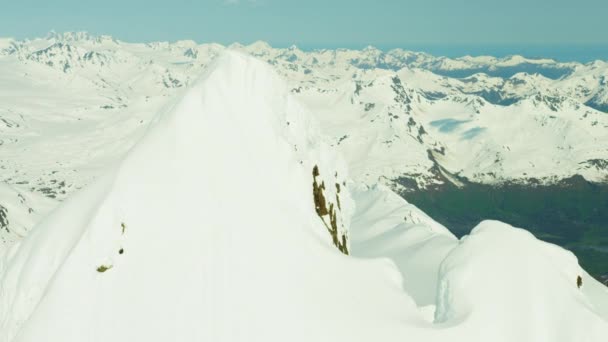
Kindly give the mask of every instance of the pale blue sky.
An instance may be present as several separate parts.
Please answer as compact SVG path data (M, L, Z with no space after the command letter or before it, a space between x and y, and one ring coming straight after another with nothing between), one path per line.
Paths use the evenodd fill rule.
M555 0L419 0L415 1L401 0L368 1L340 0L177 0L170 1L149 0L0 0L0 35L19 38L43 36L49 31L85 30L95 34L110 34L126 41L141 41L191 39L201 42L230 43L236 41L247 43L257 40L265 40L276 46L295 44L306 47L356 47L370 44L383 47L435 45L524 45L541 44L552 45L583 44L608 45L608 0L579 0L575 1Z

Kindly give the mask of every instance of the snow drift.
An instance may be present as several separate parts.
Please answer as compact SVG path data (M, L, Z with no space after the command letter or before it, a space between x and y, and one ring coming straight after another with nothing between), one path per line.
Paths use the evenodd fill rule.
M353 218L351 228L352 238L352 254L357 257L370 258L387 257L394 261L400 271L403 278L403 286L407 293L413 297L419 306L427 306L436 304L436 292L439 266L446 256L458 243L457 238L444 227L430 218L416 207L406 202L399 196L381 184L370 188L364 185L360 185L351 189L357 209Z
M392 209L400 215L406 203L388 195L388 189L354 191L354 200L350 198L346 167L327 145L323 144L308 113L295 102L280 78L263 62L229 51L212 64L199 81L159 118L141 142L115 167L95 183L68 200L0 259L0 341L371 341L423 340L428 341L599 341L608 335L606 291L581 270L572 254L535 240L531 235L496 222L485 222L459 243L446 230L418 211L418 221L402 224L387 215ZM364 259L344 255L333 245L332 234L336 235ZM311 184L322 186L329 213L321 214ZM374 233L393 233L403 238L368 244ZM416 303L421 305L436 304L434 325ZM577 289L576 275L583 275L584 287ZM432 259L419 268L412 260ZM392 206L384 213L383 200ZM318 166L318 176L313 177L314 166ZM442 239L436 244L425 239Z

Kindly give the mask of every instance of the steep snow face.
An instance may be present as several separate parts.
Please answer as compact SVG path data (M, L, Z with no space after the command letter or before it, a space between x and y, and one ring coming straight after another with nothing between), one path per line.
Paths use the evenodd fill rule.
M403 278L402 283L405 291L414 298L418 306L432 306L437 302L436 294L439 272L439 266L446 256L458 243L457 238L444 227L430 218L424 213L387 188L381 185L370 187L360 185L351 189L357 209L352 221L351 231L352 239L352 254L357 257L368 258L388 257L397 265Z
M354 201L349 195L352 184L345 185L346 167L323 140L307 112L300 107L281 80L266 64L230 51L218 59L192 88L153 120L152 127L123 160L63 204L0 259L0 341L168 341L401 341L411 339L430 341L539 341L600 341L608 332L605 303L608 294L578 267L572 255L556 247L550 247L521 232L495 222L484 223L460 244L441 226L382 187L353 189ZM330 231L336 221L338 235L350 237L352 252L365 258L348 257L335 248ZM324 184L324 199L336 211L319 216L317 193L313 196L313 182ZM436 295L421 285L428 280L428 285L438 284ZM434 325L429 317L434 302L437 308ZM576 275L583 276L584 286L577 290ZM492 299L509 306L492 306ZM540 271L534 267L552 265Z
M345 236L352 205L346 191L330 190L346 178L345 166L320 140L308 114L295 103L278 77L264 63L231 52L219 59L193 88L165 114L159 117L153 128L120 165L66 203L19 245L10 250L1 266L0 321L3 341L38 340L44 335L65 341L94 338L99 340L168 339L237 340L251 335L259 337L286 336L301 320L314 321L316 308L310 298L352 297L356 290L342 291L348 282L360 282L378 272L374 268L346 277L343 284L323 285L339 269L340 261L324 222L315 211L312 187L314 165L318 166L317 182L326 184L325 195L328 203L336 203L332 220L337 222L340 236ZM274 323L285 315L294 317L285 327L275 330ZM333 323L319 318L317 329L322 332ZM274 314L258 315L256 310L270 305ZM314 268L329 256L330 262L324 270ZM341 307L335 307L328 317L340 315ZM293 268L298 276L288 276Z

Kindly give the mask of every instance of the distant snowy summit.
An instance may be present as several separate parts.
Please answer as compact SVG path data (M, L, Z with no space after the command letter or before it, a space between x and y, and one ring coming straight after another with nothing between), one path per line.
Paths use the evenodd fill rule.
M484 221L465 238L457 240L449 231L382 185L366 186L350 179L348 166L305 105L269 64L235 51L226 51L206 67L201 77L163 106L163 110L149 116L133 113L134 122L108 108L71 113L74 117L51 116L60 123L57 135L69 136L70 125L88 125L95 137L104 132L116 140L127 139L116 127L146 120L149 124L117 161L106 163L95 180L70 197L22 239L0 254L0 342L21 342L46 340L67 342L96 341L394 341L599 342L608 334L608 290L583 271L572 253L534 238L530 233L495 221ZM93 157L83 154L82 158L108 158L115 145ZM145 108L146 94L141 103L125 101L127 108ZM388 75L388 86L401 89L394 75ZM74 135L77 143L93 144ZM65 144L63 153L74 153ZM26 121L34 129L38 123ZM152 83L147 90L157 90Z

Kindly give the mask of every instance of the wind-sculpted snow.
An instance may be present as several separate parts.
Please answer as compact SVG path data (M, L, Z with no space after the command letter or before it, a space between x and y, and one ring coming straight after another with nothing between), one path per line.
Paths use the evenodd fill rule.
M463 320L465 326L474 326L478 336L487 340L522 341L532 339L542 341L566 341L579 340L600 341L605 337L607 305L606 289L580 268L573 254L559 247L537 240L528 232L497 221L485 221L474 228L470 235L463 238L459 246L449 253L439 269L440 279L437 295L439 299L435 318L437 323ZM540 327L555 326L555 329L539 329L533 332L512 328L528 325ZM495 331L504 331L500 339L495 339ZM582 279L582 288L576 287L579 275ZM603 292L602 296L596 296L596 290ZM503 315L509 315L509 319L499 319ZM475 276L479 274L486 274L483 278Z
M607 291L580 269L571 253L535 240L531 235L497 222L484 222L460 243L445 229L383 187L369 189L349 181L346 164L324 140L310 115L296 100L280 77L266 64L236 52L227 52L206 69L205 74L159 115L152 118L150 128L123 159L90 185L70 197L0 260L0 342L49 341L410 341L600 341L607 335L606 308ZM346 256L337 249L314 203L312 182L343 185L340 191L340 235L348 235L354 256ZM325 197L332 200L338 192L327 185ZM576 280L579 274L584 282L579 290ZM429 313L433 306L438 307L432 319Z
M371 188L361 185L352 189L357 209L352 221L352 254L357 257L370 258L387 257L394 261L403 276L403 287L413 298L419 306L435 305L439 266L445 257L457 244L457 238L444 227L433 220L413 205L407 203L399 196L382 185L378 185Z

